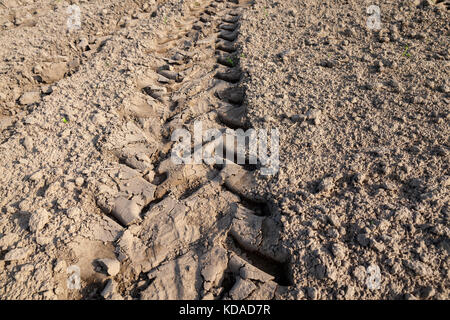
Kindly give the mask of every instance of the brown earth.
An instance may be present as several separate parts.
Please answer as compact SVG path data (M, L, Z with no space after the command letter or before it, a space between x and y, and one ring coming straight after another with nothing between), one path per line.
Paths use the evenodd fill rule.
M209 0L126 1L35 1L5 0L0 2L0 279L0 299L448 299L450 290L449 192L449 11L445 1L396 1L336 0L331 3L308 0L213 1ZM176 146L170 135L182 127L193 134L195 121L201 121L204 129L216 129L225 137L234 139L233 129L277 129L280 133L280 169L275 175L262 176L262 164L236 164L234 153L223 165L197 164L176 165L170 156ZM375 4L381 8L381 30L369 30L367 7ZM81 29L68 32L68 5L80 7ZM214 141L203 146L213 149Z

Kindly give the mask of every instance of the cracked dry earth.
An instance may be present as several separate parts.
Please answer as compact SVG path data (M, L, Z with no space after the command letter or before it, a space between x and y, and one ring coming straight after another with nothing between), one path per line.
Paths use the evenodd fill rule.
M450 286L448 206L450 179L448 169L449 150L448 10L444 1L379 1L383 25L380 31L369 31L366 26L368 1L338 0L328 3L307 0L246 0L88 1L8 1L1 1L2 48L0 114L0 298L9 299L448 299ZM201 121L204 129L216 129L229 141L235 137L232 129L278 128L280 132L280 171L274 176L261 176L261 165L236 165L236 156L229 151L223 165L175 165L170 158L175 143L170 138L175 129L185 128L193 135L195 121ZM66 31L67 8L71 3L80 6L82 28L71 32ZM380 282L376 288L368 288L368 266L380 268ZM215 140L204 145L209 151L217 147ZM79 269L80 287L75 289L77 273Z

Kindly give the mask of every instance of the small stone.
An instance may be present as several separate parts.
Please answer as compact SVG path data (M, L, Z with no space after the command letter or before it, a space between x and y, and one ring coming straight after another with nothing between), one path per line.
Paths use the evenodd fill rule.
M256 285L251 281L242 279L243 278L237 277L237 280L232 288L229 293L230 297L235 300L242 300L246 298L256 289L257 289Z
M386 181L380 185L381 188L387 190L392 191L396 190L396 188L395 184L389 181Z
M44 209L38 209L36 212L31 215L29 222L29 227L30 231L34 232L38 232L39 231L48 223L49 219L49 212Z
M28 105L39 102L40 100L40 93L35 91L31 92L27 92L22 95L19 100L19 103L22 105Z
M13 124L12 117L2 117L4 118L0 118L0 131L4 130L5 129Z
M328 68L332 68L337 65L337 61L335 60L324 60L320 62L320 66Z
M366 270L363 266L359 266L355 268L353 272L353 275L358 281L363 282L365 280L366 276Z
M354 299L355 290L354 287L350 286L348 286L345 294L344 298L348 300Z
M336 243L334 243L331 248L331 250L333 254L338 260L342 260L345 258L346 254L345 247L340 244Z
M123 197L116 199L114 208L112 211L113 216L119 220L123 225L127 226L139 219L140 215L141 208L136 202L135 200L129 200Z
M361 233L363 234L358 234L357 237L358 243L363 246L367 246L369 244L370 240L367 236L368 235Z
M340 222L338 216L334 214L330 214L332 215L328 215L327 218L328 222L335 227L339 227L340 226Z
M155 172L152 170L151 170L146 174L145 178L146 180L152 182L154 180L155 176Z
M373 248L374 248L379 252L381 253L382 252L385 250L385 245L382 243L377 241L373 241L372 244Z
M313 300L317 299L318 295L317 289L313 288L314 287L311 287L307 288L307 294L309 298Z
M107 120L105 116L103 114L99 113L98 113L94 115L93 114L92 120L95 124L99 125L103 125L106 124Z
M81 177L77 177L75 180L75 184L77 187L81 187L84 183L84 178Z
M62 259L58 259L53 269L54 272L57 273L66 272L67 267L67 263L63 260Z
M284 60L290 56L292 55L292 51L290 50L285 50L283 51L278 53L277 56L279 58Z
M118 260L114 259L104 258L106 259L99 259L97 260L98 262L102 267L110 276L114 276L118 274L120 271L120 263Z
M30 248L24 247L26 248L17 248L10 251L5 255L4 260L7 261L22 260L27 258L31 252Z
M50 243L53 239L54 238L48 237L37 235L36 238L36 243L42 246L44 246Z
M54 63L47 67L42 69L41 76L43 81L48 84L58 81L64 77L68 70L67 63L63 62L59 63Z
M79 58L75 58L73 59L67 63L68 68L73 70L74 69L78 68L80 66L80 62L81 63Z
M14 20L15 25L19 26L20 25L27 23L32 22L33 15L32 17L31 13L27 12L28 13L16 13Z
M77 207L72 207L68 209L67 210L67 216L72 219L76 220L77 218L78 220L80 216L81 218L82 213L81 209Z
M40 171L38 171L31 175L29 179L32 181L36 182L40 181L43 177L43 173L41 169Z
M41 88L41 92L44 94L51 94L53 91L53 87L50 85L43 85Z
M313 123L317 125L320 124L320 121L322 117L322 111L318 109L310 109L306 114L307 119L313 121Z
M162 75L159 75L157 81L161 83L167 84L170 83L170 79L169 79Z
M421 291L421 297L425 299L433 297L436 293L433 287L429 286L425 286L427 287L423 287Z
M32 151L33 147L33 141L31 137L27 136L23 139L22 145L23 143L24 148L29 152Z
M328 178L324 178L320 183L318 187L319 192L329 192L333 189L334 185L333 179L330 177L326 177Z
M123 298L116 292L117 288L117 286L115 282L111 279L109 279L105 287L101 293L101 295L104 299L111 300L123 300Z
M13 245L18 239L19 238L17 234L15 233L11 233L5 235L0 238L0 248L5 248L5 249Z

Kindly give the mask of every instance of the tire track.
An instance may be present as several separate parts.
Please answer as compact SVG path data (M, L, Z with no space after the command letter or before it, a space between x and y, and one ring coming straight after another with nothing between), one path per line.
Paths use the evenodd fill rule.
M234 149L236 135L231 129L247 129L249 125L246 115L245 92L239 83L243 75L239 65L239 52L236 42L239 35L240 19L249 1L196 1L190 7L190 13L184 21L177 24L178 28L169 31L160 38L149 53L160 55L161 64L153 68L151 80L140 83L137 89L149 97L150 104L141 104L129 111L136 121L136 131L155 144L141 143L139 136L117 153L122 165L118 180L119 192L107 197L99 195L96 201L106 214L111 215L126 228L115 246L119 256L141 275L147 273L147 285L132 289L135 296L144 299L273 299L279 290L290 283L287 269L288 253L278 244L280 227L264 198L250 192L255 183L255 166L237 164ZM182 128L187 129L194 137L194 122L202 121L203 130L215 129L226 142L220 147L214 139L201 145L212 154L219 147L226 151L223 165L197 164L175 164L170 157L174 144L171 138L173 131ZM123 282L120 287L128 287L134 284ZM161 124L154 119L159 117Z

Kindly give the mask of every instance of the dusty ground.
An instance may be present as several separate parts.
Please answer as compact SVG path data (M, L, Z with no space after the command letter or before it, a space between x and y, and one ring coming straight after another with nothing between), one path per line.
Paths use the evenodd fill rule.
M128 1L37 1L3 0L0 5L0 265L0 298L8 299L448 299L450 290L449 193L449 10L444 1L371 1L359 0L323 2L304 0L211 1L207 0ZM272 176L261 176L261 165L174 165L170 157L174 145L170 138L173 131L182 127L192 132L194 120L231 137L230 129L277 128L280 133L280 171ZM382 30L368 30L366 8L373 4L380 5ZM67 9L73 3L80 7L81 29L67 32Z

